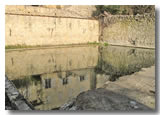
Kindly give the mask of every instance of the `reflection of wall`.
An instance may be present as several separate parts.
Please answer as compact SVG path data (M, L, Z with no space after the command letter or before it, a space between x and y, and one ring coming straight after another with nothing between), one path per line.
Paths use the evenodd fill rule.
M81 70L70 71L64 72L59 72L48 74L43 74L40 76L41 80L42 81L37 84L30 79L29 83L28 84L30 85L23 86L22 88L22 86L18 88L19 90L29 101L38 103L42 102L44 103L34 107L37 109L46 110L48 110L59 107L69 100L70 99L75 97L81 92L91 89L92 86L95 85L92 79L94 79L94 69L83 69ZM64 82L64 79L67 79L67 82ZM22 81L18 81L22 83L23 79ZM15 80L12 81L15 83ZM48 86L50 87L45 87ZM49 84L51 85L48 85Z
M91 79L92 78L91 73L93 70L86 69L86 70L79 71L79 73L81 72L85 72L85 74L77 74L73 72L73 73L66 78L67 80L67 82L64 82L65 76L61 78L57 77L58 76L57 73L53 74L46 74L42 76L43 88L45 88L44 83L46 78L47 79L51 79L51 84L52 84L51 88L43 89L43 95L42 100L47 104L36 107L40 109L46 110L58 107L62 105L70 99L77 96L79 93L90 89ZM84 76L84 79L82 80L80 80L81 75L82 76Z
M101 74L96 74L96 88L99 88L103 86L109 79L109 75Z
M51 73L57 71L64 71L77 69L90 68L94 67L97 65L98 57L98 48L97 46L93 47L95 46L86 47L84 46L82 47L71 47L47 49L28 50L20 51L16 51L6 52L5 56L5 72L7 76L11 79L20 78L18 77L24 76L40 74L47 73Z
M100 68L110 74L115 74L119 75L128 74L138 70L141 68L149 67L153 65L155 62L155 50L144 49L134 48L119 47L115 46L109 46L111 47L102 48L101 51L101 66Z

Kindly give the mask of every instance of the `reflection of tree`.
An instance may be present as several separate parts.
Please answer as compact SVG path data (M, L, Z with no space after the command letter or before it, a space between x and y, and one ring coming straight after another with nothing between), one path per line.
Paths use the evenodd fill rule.
M96 73L110 75L110 81L114 81L118 78L125 75L129 75L133 73L141 70L141 68L146 68L152 66L154 63L154 56L152 51L146 51L138 52L136 49L126 50L124 52L120 50L114 50L117 52L113 53L112 51L108 51L111 49L106 49L103 51L102 52L103 48L104 47L99 48L99 54L98 63L94 70ZM102 59L103 54L102 56L103 53L109 54L107 55L104 55L107 57L103 57ZM107 56L111 54L110 53L112 53L111 57L109 57ZM104 62L103 58L106 60Z
M41 83L41 80L40 75L34 75L30 76L26 76L22 79L16 79L11 81L15 84L16 88L27 87L32 84L33 84L37 85Z

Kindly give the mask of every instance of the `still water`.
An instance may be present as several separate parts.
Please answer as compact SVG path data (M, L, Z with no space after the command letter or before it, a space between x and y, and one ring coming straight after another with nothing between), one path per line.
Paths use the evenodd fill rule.
M124 75L128 75L140 70L142 68L146 68L154 65L155 61L155 50L124 47L112 46L93 46L88 46L64 47L55 48L51 48L27 50L6 51L6 57L5 61L6 65L5 67L6 71L5 72L9 79L12 80L15 85L19 91L28 101L32 103L36 110L48 110L55 109L61 106L69 100L76 97L80 93L88 90L102 87L108 80L112 81L116 81L120 77Z

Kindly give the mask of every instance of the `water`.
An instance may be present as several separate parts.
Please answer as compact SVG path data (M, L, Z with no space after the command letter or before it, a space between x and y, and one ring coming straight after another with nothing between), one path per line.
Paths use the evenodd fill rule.
M29 101L34 105L35 109L42 110L48 110L55 109L61 106L69 100L76 97L81 92L102 87L108 80L113 81L119 80L118 78L141 70L141 68L146 68L154 65L155 61L155 50L134 48L113 46L106 46L108 47L100 46L95 46L90 45L90 46L63 47L55 48L51 48L28 50L6 51L6 74L10 80L12 80L15 85L22 95Z

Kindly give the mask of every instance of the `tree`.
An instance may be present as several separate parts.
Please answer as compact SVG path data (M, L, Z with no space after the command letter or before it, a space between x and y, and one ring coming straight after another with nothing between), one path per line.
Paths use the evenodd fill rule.
M104 14L104 11L109 13L113 15L134 15L148 13L154 13L155 11L155 9L153 5L96 5L95 8L96 6L96 11L93 12L92 16L99 16L100 14Z
M120 10L119 11L120 7L119 5L96 5L96 11L93 12L92 16L97 16L104 13L104 11L108 12L113 15L118 14Z
M155 11L155 9L153 5L136 5L131 7L133 11L133 13L134 15L148 13L154 13Z

